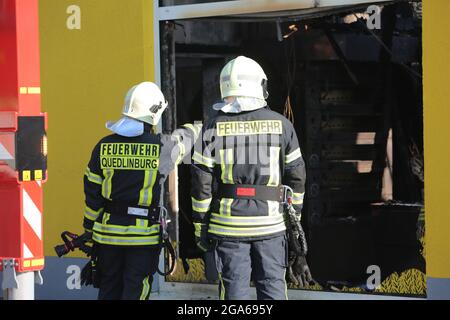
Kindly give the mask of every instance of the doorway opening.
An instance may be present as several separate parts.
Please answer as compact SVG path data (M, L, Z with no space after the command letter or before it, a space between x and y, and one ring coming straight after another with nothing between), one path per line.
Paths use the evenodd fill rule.
M308 261L316 283L308 288L314 290L366 292L425 296L424 224L423 193L424 186L423 163L421 20L420 8L417 2L396 2L381 8L381 30L369 30L363 12L359 14L351 8L337 12L285 15L271 14L161 22L161 63L162 87L169 102L174 107L166 112L163 127L167 133L186 122L205 121L215 115L211 106L220 100L219 75L223 66L238 55L244 55L258 61L268 76L268 104L271 109L285 115L295 125L307 171L305 203L302 215L302 223L307 235L309 247ZM183 164L178 167L178 212L172 214L177 223L172 225L180 258L184 261L184 271L180 265L175 275L168 277L168 281L199 282L213 282L215 278L213 262L203 258L194 243L190 194L190 165ZM410 279L411 284L404 284L402 277Z

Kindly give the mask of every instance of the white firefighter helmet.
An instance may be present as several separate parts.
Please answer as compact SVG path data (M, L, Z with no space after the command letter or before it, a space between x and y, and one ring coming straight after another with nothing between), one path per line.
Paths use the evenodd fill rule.
M167 106L167 103L162 92L158 86L151 82L142 82L134 86L127 92L125 99L122 114L128 117L153 125L157 125L163 113Z
M248 97L265 100L268 96L267 87L267 77L262 68L257 62L244 56L238 56L238 57L228 62L223 68L220 75L220 87L222 99L229 97Z

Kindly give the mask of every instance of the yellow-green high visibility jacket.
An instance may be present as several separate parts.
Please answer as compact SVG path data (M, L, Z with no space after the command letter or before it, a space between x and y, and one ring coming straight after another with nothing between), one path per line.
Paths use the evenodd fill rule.
M202 224L208 224L208 235L213 238L247 240L270 238L285 233L285 228L282 203L272 198L268 200L251 197L256 192L252 186L258 186L257 194L259 189L277 189L281 185L287 185L294 189L293 203L297 213L301 212L303 202L306 171L295 130L290 122L283 116L267 108L235 114L221 112L202 127L202 149L194 149L193 157L191 199L192 197L193 220L199 231ZM242 196L225 196L221 189L230 189L231 184Z
M159 245L160 226L158 222L160 194L161 188L169 173L183 158L186 153L190 151L201 130L201 125L186 124L181 128L176 130L170 135L145 132L141 135L136 137L126 137L115 134L107 136L100 140L94 148L84 176L85 208L83 225L86 230L93 232L93 240L101 244L118 245Z

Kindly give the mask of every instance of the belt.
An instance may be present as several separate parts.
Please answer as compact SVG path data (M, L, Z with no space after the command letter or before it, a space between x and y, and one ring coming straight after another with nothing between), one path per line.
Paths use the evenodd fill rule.
M105 199L104 207L104 211L111 214L116 215L121 215L128 216L139 219L143 219L151 221L153 223L159 223L160 209L159 207L153 206L148 207L137 205L130 203L122 202L107 200Z
M283 186L274 186L252 185L226 184L220 184L218 190L218 196L221 198L242 199L265 200L283 202L284 192Z

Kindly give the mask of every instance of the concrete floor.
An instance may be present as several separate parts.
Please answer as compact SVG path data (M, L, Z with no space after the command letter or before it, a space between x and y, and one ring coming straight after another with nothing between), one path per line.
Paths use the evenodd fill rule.
M180 283L166 282L161 284L159 293L152 294L151 299L154 300L218 300L218 289L217 285L202 284ZM422 300L424 299L401 297L395 296L377 295L342 293L312 291L300 290L288 290L288 294L289 300ZM256 292L253 287L251 299L256 299Z

